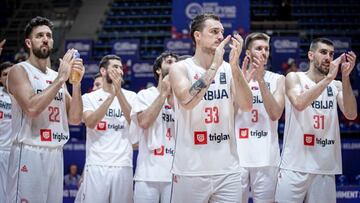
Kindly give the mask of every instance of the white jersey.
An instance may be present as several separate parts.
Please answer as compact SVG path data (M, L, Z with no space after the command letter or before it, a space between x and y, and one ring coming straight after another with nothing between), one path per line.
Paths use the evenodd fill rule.
M12 142L11 133L11 116L12 118L11 111L11 100L10 96L4 87L0 87L0 150L10 151L11 146Z
M139 92L133 106L131 114L132 124L137 125L135 131L130 133L133 136L138 136L139 142L139 153L137 159L137 165L134 179L138 181L152 181L171 182L172 178L171 171L170 173L174 152L174 112L171 106L166 101L157 118L154 122L148 129L144 130L138 126L137 113L146 110L155 100L159 95L159 90L155 87L151 87Z
M272 121L266 111L263 101L258 82L255 80L250 80L249 85L252 91L253 99L253 109L249 112L242 112L239 110L235 117L235 132L237 139L237 146L240 162L240 166L245 167L256 167L275 166L279 166L280 160L280 154L277 129L278 131L278 121ZM271 93L273 94L277 88L277 83L281 76L281 75L267 71L265 71L264 79Z
M121 109L118 99L115 97L105 115L95 128L93 129L87 127L87 133L86 146L87 150L86 165L116 166L127 166L132 167L132 146L129 139L129 126ZM83 112L90 111L96 111L103 102L107 99L110 94L101 89L88 93L82 96L83 104ZM121 90L130 104L131 104L136 95L134 92L122 89Z
M200 176L207 175L227 174L240 172L239 161L236 146L236 139L234 133L234 117L233 96L231 92L232 75L230 65L224 61L217 71L214 79L203 99L191 110L187 110L181 106L175 96L175 129L176 139L174 160L172 172L178 175ZM193 85L200 77L207 71L194 63L192 57L180 62L186 69L188 78Z
M281 168L295 171L316 174L342 174L341 150L339 124L337 109L337 96L339 91L336 85L340 81L332 81L316 100L313 101L312 104L302 111L297 111L292 105L287 97L285 105L286 109L286 116L283 149L282 155ZM316 85L304 72L298 72L297 74L300 80L302 91L306 91L310 88Z
M17 102L15 98L11 95L12 103L12 134L16 142L34 146L53 147L63 146L69 139L69 131L66 107L65 86L61 87L56 95L48 106L35 118L31 118L25 114L21 107ZM41 72L39 69L27 62L22 62L18 64L26 71L34 92L38 94L45 90L54 81L58 74L58 73L48 68L47 67L46 73Z

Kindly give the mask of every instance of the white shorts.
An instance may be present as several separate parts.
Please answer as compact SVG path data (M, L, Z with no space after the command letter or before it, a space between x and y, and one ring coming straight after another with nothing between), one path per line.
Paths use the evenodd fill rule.
M102 203L100 202L117 203L119 202L124 203L133 203L133 172L131 167L123 167L101 166L95 166L85 166L84 179L83 184L82 182L84 192L82 202L87 203Z
M207 176L187 176L173 175L173 183L171 202L174 203L185 203L189 202L194 203L231 203L241 203L241 190L238 189L241 187L241 173L234 173L232 174L217 175Z
M134 198L134 203L168 203L170 202L171 190L171 182L161 182L141 181L136 181L135 183Z
M9 157L10 155L10 151L0 150L0 202L5 202L6 192L6 180L8 168Z
M33 146L22 144L13 144L10 154L8 175L7 180L7 202L16 203L24 202L61 203L63 202L63 152L62 147L52 148Z
M282 169L281 168L278 177L278 181L276 189L276 194L275 196L276 202L283 203L301 203L305 200L305 203L319 203L323 202L330 203L336 203L336 196L335 175L331 175L313 174L305 173Z
M242 171L242 183L243 181L242 187L243 193L242 202L248 202L250 190L249 192L250 187L253 200L253 202L258 203L265 203L274 202L275 198L275 192L277 180L278 171L279 171L278 167L245 167Z

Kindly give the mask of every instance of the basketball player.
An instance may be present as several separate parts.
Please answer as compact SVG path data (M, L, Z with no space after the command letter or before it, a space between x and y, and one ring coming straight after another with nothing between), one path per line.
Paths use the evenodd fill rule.
M131 130L130 135L138 137L139 145L139 153L137 159L137 165L134 178L135 182L134 199L134 203L166 203L170 202L172 176L170 171L174 152L174 113L172 108L173 102L171 102L172 98L171 89L167 76L170 66L177 61L178 56L168 52L164 52L156 59L153 68L155 78L158 82L158 86L142 90L138 93L131 112L132 124L131 129L138 129L136 130Z
M252 107L252 95L247 82L241 72L239 65L239 58L242 48L243 41L240 35L228 36L224 39L223 35L224 29L218 16L211 14L202 14L195 17L191 24L191 35L196 47L194 56L174 64L170 70L170 83L175 95L175 121L176 151L172 171L174 175L173 179L172 202L239 202L240 196L239 188L241 187L239 160L236 147L236 138L234 132L234 102L243 111L249 111ZM230 64L223 61L224 47L231 40Z
M306 72L292 72L287 75L285 80L286 96L285 103L286 117L282 157L276 192L276 201L281 203L284 202L307 202L312 203L319 202L336 203L335 174L342 174L341 147L339 125L337 107L338 105L346 118L352 120L357 117L357 107L356 100L351 87L349 76L355 65L356 55L352 52L344 53L333 61L334 53L334 46L333 42L325 38L319 38L312 41L308 54L309 64L309 70ZM340 67L342 81L335 80Z
M250 63L250 67L248 71L255 70L254 74L254 78L248 81L253 95L253 109L249 112L244 112L238 111L235 118L235 132L237 135L238 152L240 161L240 166L243 167L243 202L247 202L249 197L249 187L251 187L252 195L254 202L274 202L275 190L280 159L280 153L278 141L278 120L281 116L284 108L284 87L285 77L265 69L269 55L269 45L270 37L263 33L251 33L245 38L246 57L245 61Z
M97 73L94 77L93 86L92 91L94 91L98 89L102 88L103 83L101 74L99 73Z
M5 62L0 65L0 81L2 85L0 88L0 202L5 202L6 192L6 181L10 151L12 142L11 135L11 101L10 96L7 89L7 76L11 68L14 64L10 62Z
M132 146L129 139L129 128L131 107L130 105L136 96L134 92L122 89L121 86L123 75L123 65L119 56L113 55L107 55L102 58L99 66L103 81L103 87L95 91L83 95L84 112L83 113L83 120L87 128L87 134L86 145L87 151L83 187L83 202L111 202L109 203L120 202L129 203L133 201L132 160Z
M69 134L68 123L75 125L81 122L82 109L81 92L81 87L80 82L84 72L84 68L81 59L73 59L75 49L68 50L60 62L58 73L47 67L47 62L50 54L53 48L52 27L52 23L47 19L42 17L35 17L25 26L25 44L30 56L26 61L16 64L9 73L8 78L8 87L12 103L12 132L11 136L15 139L11 149L7 182L7 202L37 202L60 203L63 199L63 146L69 139ZM80 81L76 82L72 85L72 98L66 89L65 83L69 77L71 69L76 69L80 74Z

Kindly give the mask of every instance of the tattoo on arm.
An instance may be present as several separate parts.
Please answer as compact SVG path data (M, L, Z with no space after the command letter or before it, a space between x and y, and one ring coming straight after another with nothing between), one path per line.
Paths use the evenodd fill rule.
M189 94L194 97L195 96L201 92L201 90L207 87L205 80L202 78L201 78L195 82L191 87L189 90Z

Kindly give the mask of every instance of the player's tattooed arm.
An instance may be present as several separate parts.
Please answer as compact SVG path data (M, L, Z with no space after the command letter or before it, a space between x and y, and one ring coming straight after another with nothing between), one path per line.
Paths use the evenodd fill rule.
M195 97L199 95L200 98L203 98L202 97L210 85L216 74L217 70L218 69L213 66L212 66L202 75L203 76L199 79L190 87L189 92L190 97L182 103L188 104L186 103L190 103L193 99Z

